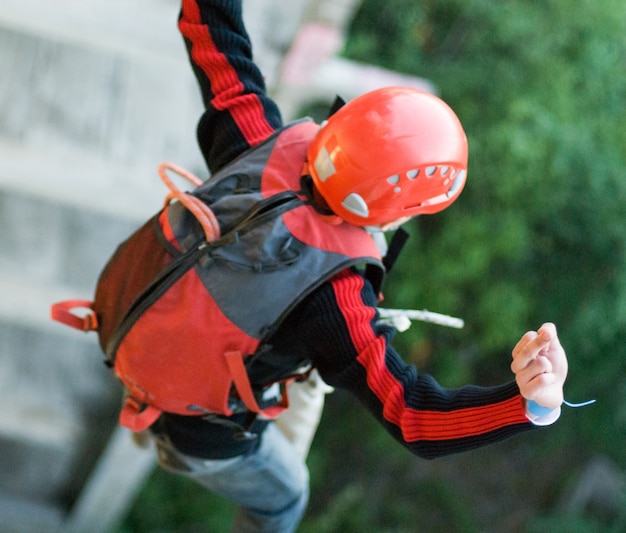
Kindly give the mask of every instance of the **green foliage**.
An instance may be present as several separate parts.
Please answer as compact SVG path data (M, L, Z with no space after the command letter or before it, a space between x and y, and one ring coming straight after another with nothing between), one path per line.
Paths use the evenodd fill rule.
M598 404L575 414L567 411L549 436L550 448L566 470L592 454L606 454L626 466L622 442L625 431L624 403L626 275L624 247L626 242L626 145L625 110L626 13L621 3L555 0L547 2L472 0L426 1L417 6L398 2L380 3L366 0L353 29L360 35L349 42L345 53L361 60L378 58L383 66L431 79L460 117L469 136L470 160L468 183L458 202L444 213L418 219L410 228L414 236L386 288L387 303L404 307L424 307L466 318L463 332L445 331L429 326L416 327L397 338L397 347L448 386L472 382L486 383L505 374L511 348L521 333L548 320L556 322L570 359L570 376L565 393L572 399L598 398ZM379 31L378 18L386 21L396 9L402 12L384 32ZM582 452L576 459L564 451L573 445ZM420 43L418 52L408 55L409 42ZM376 55L377 48L384 47L385 55Z
M490 356L500 359L521 332L546 320L556 321L567 344L579 348L571 353L572 360L584 359L624 328L624 247L626 227L622 222L626 204L624 103L626 84L623 69L626 46L624 40L624 11L618 2L538 2L473 0L411 4L365 2L353 29L359 35L348 43L346 53L361 60L379 58L384 66L431 78L464 122L470 145L469 182L459 201L445 213L418 220L411 229L418 232L386 293L402 295L392 302L404 306L421 306L466 317L468 326L451 346L443 345L436 358L475 344L473 360L460 376L472 376L471 365L482 366ZM424 343L424 328L408 335L407 345ZM420 43L418 54L406 54L409 42ZM376 56L378 47L386 52Z
M528 529L528 533L619 533L623 531L626 526L626 521L623 516L613 521L606 517L596 516L587 516L581 513L555 513L554 515L536 518L530 525Z
M123 525L118 529L116 533L216 533L229 531L234 513L234 506L230 502L203 489L189 479L171 474L156 468Z

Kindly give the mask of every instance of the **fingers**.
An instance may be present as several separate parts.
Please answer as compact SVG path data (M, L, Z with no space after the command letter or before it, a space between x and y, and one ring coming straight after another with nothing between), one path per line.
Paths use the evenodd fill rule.
M523 397L527 399L536 401L541 406L552 408L558 407L562 401L562 387L557 375L552 370L552 365L550 361L547 357L539 355L533 360L522 370L516 374L516 381Z
M563 394L561 385L555 374L541 374L524 387L520 387L520 392L524 398L535 401L540 406L552 409L559 407L563 401Z
M541 353L547 353L552 348L561 349L555 325L551 323L545 323L536 331L530 331L524 334L513 350L512 354L514 360L512 364L519 368L527 366L535 357Z
M530 331L524 334L513 350L511 367L523 397L534 400L541 405L548 407L558 406L562 400L562 386L565 376L567 367L565 354L560 344L555 326L551 323L545 323L536 331Z
M527 367L540 353L549 349L552 338L548 331L541 331L539 332L528 332L522 337L513 350L513 360L511 364L511 369L516 374Z
M553 376L553 369L551 361L546 357L542 356L538 356L523 368L516 372L516 380L521 388L525 388L532 384L534 388L540 386L548 381L550 376Z
M560 347L560 343L557 332L556 327L553 323L545 323L538 329L538 334L543 335L548 335L551 344L554 344L554 347Z
M523 392L522 394L524 397L532 399L537 397L539 393L557 382L556 376L552 373L540 373L530 376L529 380L523 384L519 384L520 388Z

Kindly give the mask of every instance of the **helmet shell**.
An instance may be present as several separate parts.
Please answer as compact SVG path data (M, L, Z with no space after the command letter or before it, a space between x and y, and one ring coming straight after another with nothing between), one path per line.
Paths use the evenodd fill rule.
M309 169L315 185L335 214L347 222L358 226L381 225L409 216L434 213L443 210L456 200L465 184L468 154L467 138L460 122L453 110L439 98L429 93L409 87L384 87L359 96L342 107L323 124L308 148L307 154Z

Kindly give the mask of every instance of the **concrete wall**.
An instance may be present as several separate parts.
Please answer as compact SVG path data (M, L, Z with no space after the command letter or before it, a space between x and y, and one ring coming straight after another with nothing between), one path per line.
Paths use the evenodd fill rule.
M98 273L117 244L160 206L165 193L156 173L157 164L170 159L201 174L205 172L195 141L195 125L200 112L200 99L176 26L177 0L57 0L4 0L0 5L0 172L0 440L0 529L4 532L105 531L122 516L154 463L150 452L133 447L129 435L116 427L121 388L103 364L96 336L71 330L49 320L49 303L70 298L91 298ZM268 1L246 2L246 12L264 67L272 76L298 25L307 1Z

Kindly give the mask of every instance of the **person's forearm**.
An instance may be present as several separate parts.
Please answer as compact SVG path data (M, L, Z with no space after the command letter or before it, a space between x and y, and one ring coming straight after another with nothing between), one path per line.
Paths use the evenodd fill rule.
M357 274L345 272L332 279L331 283L319 290L308 308L308 314L302 321L307 324L307 334L313 335L319 348L314 358L322 376L329 385L347 390L356 396L378 420L390 434L415 454L425 458L432 458L465 451L499 441L533 427L526 414L522 397L515 382L492 387L467 386L457 389L446 389L430 376L419 373L413 365L407 365L391 345L393 334L392 327L378 325L375 319L376 294L362 277Z
M205 108L198 127L198 139L201 150L211 171L215 172L250 147L264 140L283 124L277 106L267 95L263 77L252 58L251 44L242 21L240 0L183 0L179 22L179 29L184 38L193 70L200 88Z

